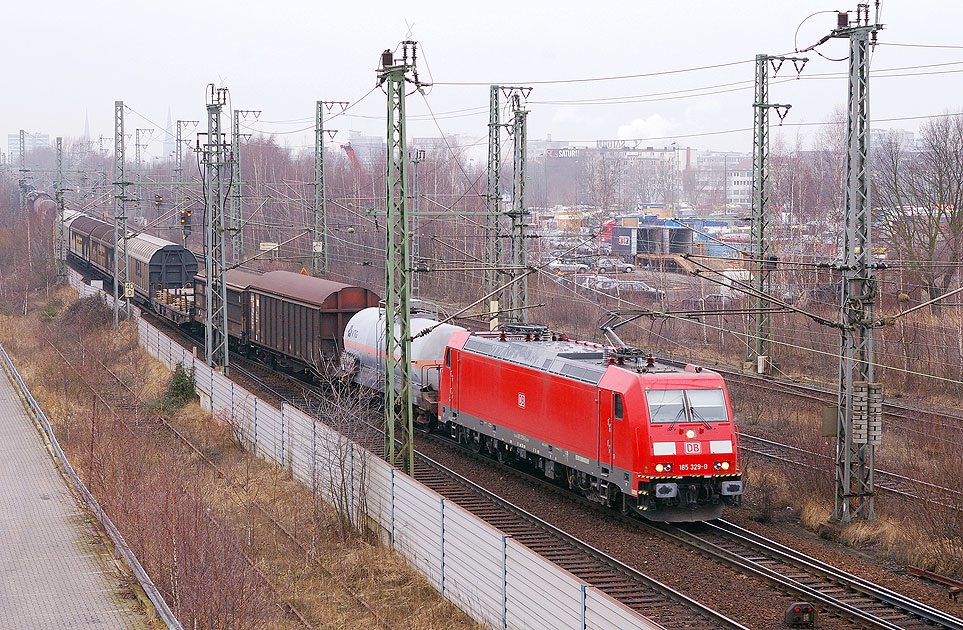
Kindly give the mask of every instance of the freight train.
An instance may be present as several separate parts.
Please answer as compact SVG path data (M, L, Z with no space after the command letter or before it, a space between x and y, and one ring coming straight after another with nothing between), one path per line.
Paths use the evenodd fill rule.
M199 267L195 255L180 245L146 234L134 234L127 237L127 256L128 278L134 285L134 301L141 306L150 308L158 292L179 290L189 286ZM77 211L64 210L64 223L68 259L75 261L87 273L98 278L112 281L114 265L114 225Z
M257 272L235 269L225 273L229 343L232 349L267 362L279 369L314 377L324 376L329 362L338 360L343 334L348 320L361 310L379 304L379 297L369 289L286 271ZM135 288L134 302L177 324L201 328L206 317L205 294L207 283L192 252L180 245L150 235L136 234L127 239L129 277ZM113 225L79 212L65 211L65 236L69 240L68 257L85 273L109 281L113 280Z
M717 373L690 365L679 368L622 348L574 340L540 327L509 327L497 333L475 333L416 313L411 328L420 335L412 342L413 396L419 425L442 430L467 448L513 464L524 464L548 479L613 508L655 520L682 521L717 518L724 504L738 504L742 493L738 437L724 380ZM384 313L376 294L367 289L283 271L260 273L233 269L226 274L228 333L231 347L290 371L321 376L339 352L344 373L357 383L375 389L382 387L384 368ZM206 278L198 273L195 255L179 245L146 234L128 237L128 263L137 303L179 324L204 325ZM114 226L84 214L69 212L65 214L69 258L91 275L112 281Z
M573 340L538 326L510 327L496 333L479 333L417 317L411 324L414 331L430 330L412 350L414 404L422 425L432 425L474 452L483 452L506 463L526 466L544 477L607 506L653 520L690 521L717 518L724 504L739 504L742 492L738 436L725 383L719 374L693 365L681 367L659 362L636 351ZM366 309L353 317L345 329L343 365L360 385L378 388L382 382L374 377L385 370L381 345L372 342L385 334L381 309Z

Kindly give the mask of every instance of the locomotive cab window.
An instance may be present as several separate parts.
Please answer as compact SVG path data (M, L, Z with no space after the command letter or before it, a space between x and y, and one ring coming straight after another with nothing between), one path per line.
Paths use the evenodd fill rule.
M729 418L722 389L695 389L686 391L690 413L693 417L693 421L722 422L728 422Z
M729 422L729 417L723 391L719 389L690 389L686 390L650 390L646 392L651 424L665 423L690 422Z
M684 395L683 390L651 390L646 392L651 424L664 423L683 422L687 421Z
M451 368L451 350L450 348L446 348L445 355L445 367Z
M623 399L621 394L615 393L613 400L613 415L616 420L622 420L624 417L624 406Z

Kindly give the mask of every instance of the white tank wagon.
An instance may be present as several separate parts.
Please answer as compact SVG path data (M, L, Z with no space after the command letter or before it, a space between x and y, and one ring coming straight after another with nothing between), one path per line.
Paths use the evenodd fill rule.
M417 337L411 343L412 380L412 398L416 413L416 422L425 424L437 417L439 378L448 341L453 333L467 330L459 326L448 324L441 324L435 319L415 315L411 319L412 335ZM345 330L343 351L341 361L342 368L352 381L360 385L380 392L384 390L385 370L385 331L384 308L372 307L360 311L350 319ZM420 332L435 327L423 336L417 336ZM400 371L395 382L400 384Z

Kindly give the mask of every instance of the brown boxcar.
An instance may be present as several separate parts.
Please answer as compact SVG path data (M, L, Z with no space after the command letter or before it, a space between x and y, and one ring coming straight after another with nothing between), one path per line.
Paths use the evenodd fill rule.
M357 312L365 308L379 305L379 296L367 289L292 272L272 271L262 275L248 286L248 303L247 340L261 355L321 371L323 358L337 358L347 322Z
M228 336L233 344L245 344L248 327L247 318L248 314L247 295L247 288L262 275L257 272L248 271L237 269L225 271L225 278L227 293L227 300ZM201 326L205 326L206 304L206 275L199 274L194 277L194 319Z

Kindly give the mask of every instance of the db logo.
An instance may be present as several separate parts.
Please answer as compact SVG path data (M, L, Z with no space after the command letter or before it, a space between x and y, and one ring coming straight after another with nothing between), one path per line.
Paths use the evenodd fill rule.
M525 394L520 392L518 394L518 407L524 409L526 405L526 401Z
M701 444L698 442L688 442L684 444L684 452L687 454L701 454Z

